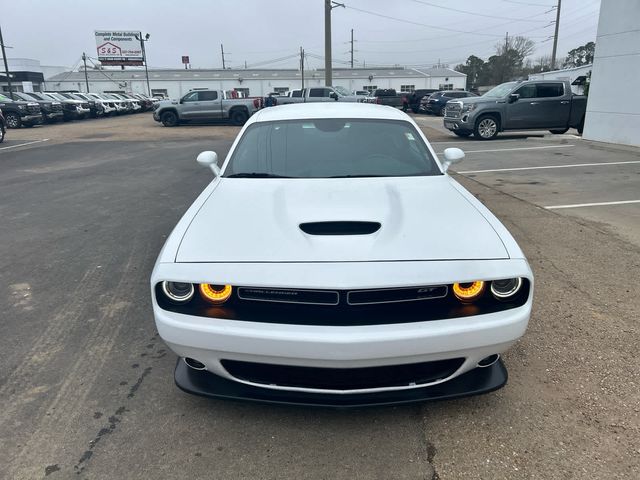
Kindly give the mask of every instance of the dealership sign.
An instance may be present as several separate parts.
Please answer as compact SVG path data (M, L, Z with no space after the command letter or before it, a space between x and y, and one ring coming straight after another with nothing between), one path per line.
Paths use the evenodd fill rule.
M141 43L136 37L141 38L141 32L137 31L95 31L98 59L103 65L143 65L143 53Z

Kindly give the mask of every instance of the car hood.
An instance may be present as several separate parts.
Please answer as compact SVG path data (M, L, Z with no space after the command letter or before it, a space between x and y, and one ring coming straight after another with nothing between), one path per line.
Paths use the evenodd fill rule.
M468 97L456 99L451 99L448 101L458 101L464 104L470 104L493 103L502 103L506 101L504 98L477 96L479 97Z
M212 193L195 215L185 232L176 255L176 262L324 262L501 259L509 258L507 250L488 220L458 191L449 177L440 175L428 177L326 179L240 179L222 178ZM368 234L316 235L303 232L300 223L329 222L376 222L382 224L378 231Z

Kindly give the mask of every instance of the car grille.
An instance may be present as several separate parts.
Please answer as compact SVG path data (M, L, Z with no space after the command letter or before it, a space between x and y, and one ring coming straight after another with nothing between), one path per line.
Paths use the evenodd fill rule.
M390 387L401 387L427 384L450 377L465 363L463 358L408 364L357 368L324 368L257 363L223 359L221 363L228 373L237 379L253 383L276 386L345 391L351 390Z
M89 103L82 103L82 107L86 109L89 109Z
M37 105L28 105L27 108L28 113L31 114L37 114L41 113L41 110L39 106Z
M58 112L62 110L62 106L59 104L52 104L51 109L54 112Z
M238 287L238 298L242 300L282 303L288 303L318 305L338 305L342 302L348 305L365 305L406 302L447 297L448 288L444 285L440 286L426 286L345 291L328 290L292 289L246 287Z
M445 117L456 118L460 117L461 111L461 105L458 103L448 103L446 106L445 113Z

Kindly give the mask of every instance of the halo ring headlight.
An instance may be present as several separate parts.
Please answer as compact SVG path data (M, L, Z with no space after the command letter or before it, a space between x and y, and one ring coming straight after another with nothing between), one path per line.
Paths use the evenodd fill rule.
M459 283L453 283L453 293L457 299L463 302L470 302L478 298L484 292L485 286L485 281L473 281L475 282Z
M219 305L224 303L231 297L232 291L232 285L227 285L200 284L199 289L202 296L205 300L213 304Z
M509 298L515 295L520 289L522 285L522 279L518 277L519 278L511 278L507 279L495 280L491 282L491 292L496 299L504 300Z
M195 290L193 284L184 282L163 281L161 285L163 293L171 301L175 303L184 303L188 301L193 297Z

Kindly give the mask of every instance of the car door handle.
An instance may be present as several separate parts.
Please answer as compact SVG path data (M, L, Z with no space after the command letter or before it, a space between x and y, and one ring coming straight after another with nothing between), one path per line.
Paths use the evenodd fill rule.
M538 102L530 102L531 105L537 105L540 103Z
M559 102L562 104L567 104L570 102L566 100L564 101Z

